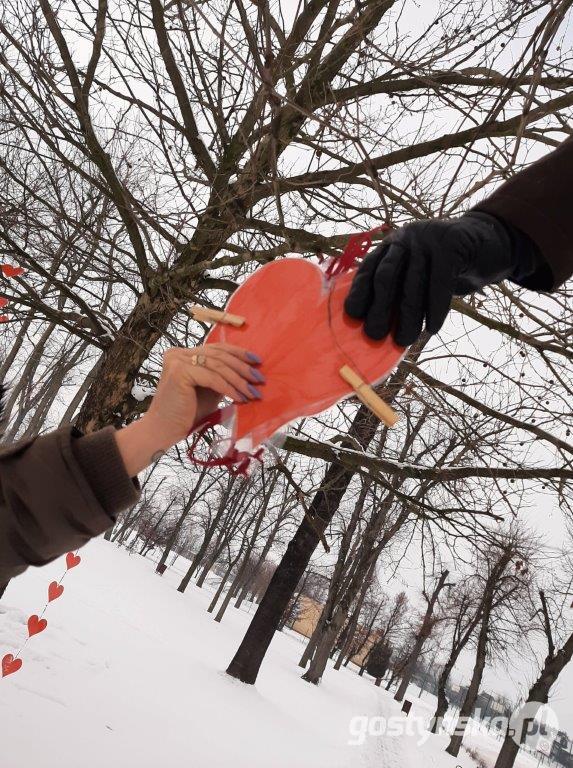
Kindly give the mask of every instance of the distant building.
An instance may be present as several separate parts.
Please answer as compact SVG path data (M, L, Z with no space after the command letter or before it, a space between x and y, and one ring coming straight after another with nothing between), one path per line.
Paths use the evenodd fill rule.
M453 683L447 686L447 696L449 701L451 705L460 708L466 696L469 687Z
M554 762L566 768L573 768L573 740L569 738L565 732L559 731L553 742L550 757Z

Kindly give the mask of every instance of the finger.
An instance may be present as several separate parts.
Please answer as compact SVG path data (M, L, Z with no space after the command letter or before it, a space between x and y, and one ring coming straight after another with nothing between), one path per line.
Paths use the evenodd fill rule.
M387 253L379 264L374 276L374 298L372 304L367 313L364 328L366 334L372 339L379 340L388 335L396 312L396 304L399 297L401 284L408 261L409 253L402 244L394 243L389 246Z
M449 312L453 295L456 270L456 259L445 258L438 254L431 259L429 271L428 290L428 301L426 323L427 331L431 334L437 333L441 328Z
M192 365L192 370L190 374L193 385L211 390L218 394L238 401L245 402L247 398L240 390L235 387L224 377L217 371L211 370L204 366Z
M204 367L215 371L237 390L250 399L260 399L263 395L257 388L220 357L216 355L207 356Z
M397 309L397 320L393 332L394 340L401 346L409 346L414 343L421 334L427 307L428 276L430 255L425 251L424 244L415 240L411 243L409 256Z
M264 377L261 373L230 353L223 350L220 345L212 345L198 346L193 349L184 349L180 350L185 361L192 369L203 368L217 371L240 395L239 399L243 400L250 399L262 399L262 393L250 380L260 384L266 383ZM203 365L198 365L196 359L200 356L204 357ZM243 352L239 347L233 349Z
M265 377L260 371L253 367L242 358L234 355L230 352L223 348L218 348L213 345L209 345L204 348L206 356L219 361L233 370L247 382L262 384L266 383Z
M251 350L246 350L243 348L223 342L219 342L212 344L204 346L205 349L214 348L219 348L224 350L238 358L250 364L259 364L263 362L260 356Z
M355 276L348 294L345 300L344 309L349 316L355 319L364 319L372 303L374 296L374 275L379 264L387 248L382 244L377 247L366 256L362 262Z

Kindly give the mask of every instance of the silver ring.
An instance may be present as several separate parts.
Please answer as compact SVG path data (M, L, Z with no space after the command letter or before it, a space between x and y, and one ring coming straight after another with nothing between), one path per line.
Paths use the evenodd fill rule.
M205 366L206 362L206 355L202 354L193 354L191 357L191 365Z

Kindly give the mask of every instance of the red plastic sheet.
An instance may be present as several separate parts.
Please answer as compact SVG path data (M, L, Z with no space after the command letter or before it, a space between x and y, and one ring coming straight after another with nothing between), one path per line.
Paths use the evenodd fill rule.
M225 412L233 446L247 452L270 438L275 432L296 419L320 413L354 391L341 377L338 370L344 365L349 365L369 384L380 382L397 366L405 351L389 337L375 342L364 335L361 322L352 320L344 313L343 304L354 275L353 270L329 279L320 267L300 258L287 258L261 267L232 295L226 311L246 318L246 323L241 328L220 324L215 326L208 335L206 343L225 342L240 346L259 355L263 362L260 368L268 383L261 387L264 399L230 406Z

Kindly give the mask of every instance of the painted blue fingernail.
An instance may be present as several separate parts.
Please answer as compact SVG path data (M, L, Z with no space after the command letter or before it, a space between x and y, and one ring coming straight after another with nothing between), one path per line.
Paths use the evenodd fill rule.
M241 393L239 393L240 398L240 402L244 403L249 402L249 398L245 395Z
M262 363L262 359L256 354L248 351L246 355L249 362L257 364L261 364Z
M248 384L248 389L252 396L258 399L262 399L262 395L260 391L257 388L250 384Z
M249 370L251 375L254 379L256 381L259 383L265 383L266 379L263 374L259 371L251 367Z

